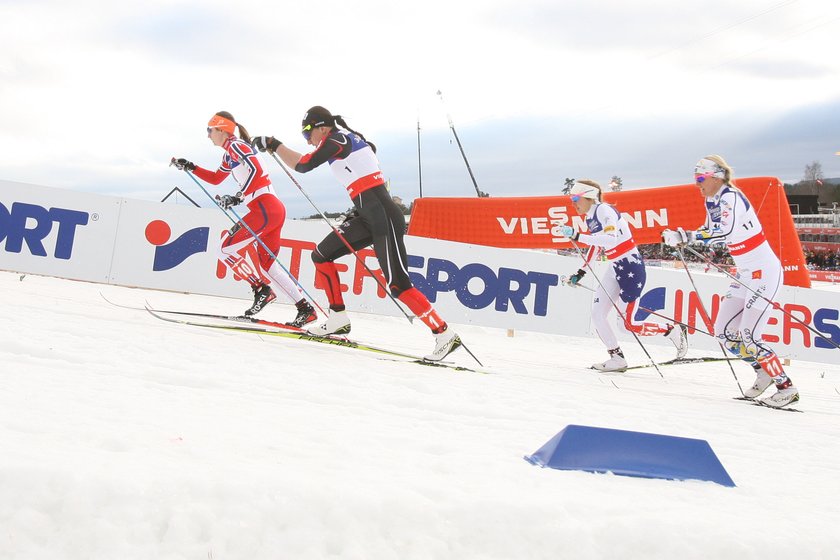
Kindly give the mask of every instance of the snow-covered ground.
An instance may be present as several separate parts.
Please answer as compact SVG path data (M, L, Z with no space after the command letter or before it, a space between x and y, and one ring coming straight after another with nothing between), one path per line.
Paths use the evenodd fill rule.
M802 393L801 414L776 411L733 400L738 390L726 364L663 367L664 381L651 368L600 376L586 367L607 357L596 339L575 338L467 327L458 331L495 374L482 375L383 360L361 352L275 337L218 331L160 322L144 312L109 306L99 292L120 303L228 313L241 312L243 301L121 288L3 272L0 279L0 559L306 559L551 558L772 559L840 557L840 367L794 362L788 370ZM533 466L522 460L570 423L707 439L738 487L560 471ZM360 340L423 354L431 349L432 339L423 327L400 319L353 315L353 335ZM265 318L287 320L293 308L274 304L264 311ZM624 343L631 364L644 361L640 348ZM736 364L742 386L753 381L748 366ZM671 357L666 346L649 347L656 358Z

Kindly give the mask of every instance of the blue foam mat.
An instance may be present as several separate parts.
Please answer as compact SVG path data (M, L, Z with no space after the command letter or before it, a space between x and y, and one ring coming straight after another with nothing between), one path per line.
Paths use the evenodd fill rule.
M735 484L706 440L693 439L673 436L585 426L569 425L534 453L524 459L535 465L563 470L579 470L589 472L611 472L617 475L675 480L705 480L731 487Z

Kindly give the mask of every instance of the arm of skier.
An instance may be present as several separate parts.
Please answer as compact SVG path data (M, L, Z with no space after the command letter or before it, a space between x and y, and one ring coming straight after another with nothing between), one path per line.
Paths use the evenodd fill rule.
M277 148L276 152L284 163L298 172L305 173L314 169L332 159L341 159L350 153L350 145L345 136L338 133L324 138L314 150L307 154L302 154L282 144ZM344 142L339 142L338 136L344 137Z
M196 176L204 181L213 185L218 185L230 174L230 170L224 164L215 171L211 171L196 165L193 172Z
M596 215L598 219L603 225L602 231L593 234L589 233L581 233L577 236L579 241L590 246L590 253L594 247L600 247L606 249L611 249L618 245L620 241L619 236L618 215L616 211L605 205L601 205L596 210Z

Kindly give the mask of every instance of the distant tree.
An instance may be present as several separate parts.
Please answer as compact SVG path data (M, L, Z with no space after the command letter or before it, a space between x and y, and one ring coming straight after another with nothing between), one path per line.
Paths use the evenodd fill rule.
M622 190L623 183L621 178L615 174L611 179L609 185L612 191L618 192Z
M810 164L806 165L804 173L803 182L811 185L815 187L822 185L824 177L821 163L818 161L814 161Z
M568 194L575 183L575 179L573 178L566 178L564 183L564 187L562 191L562 194L566 195Z
M339 212L330 212L328 211L324 212L324 216L330 219L342 218L342 220L351 214L356 208L352 206L346 210ZM306 219L321 219L321 214L316 213L303 218Z

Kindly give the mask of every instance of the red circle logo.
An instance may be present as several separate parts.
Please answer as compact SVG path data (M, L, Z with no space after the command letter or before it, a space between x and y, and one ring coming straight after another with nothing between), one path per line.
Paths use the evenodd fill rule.
M145 233L145 237L152 245L159 246L168 242L171 236L171 228L167 223L161 220L156 220L151 222L146 226Z

